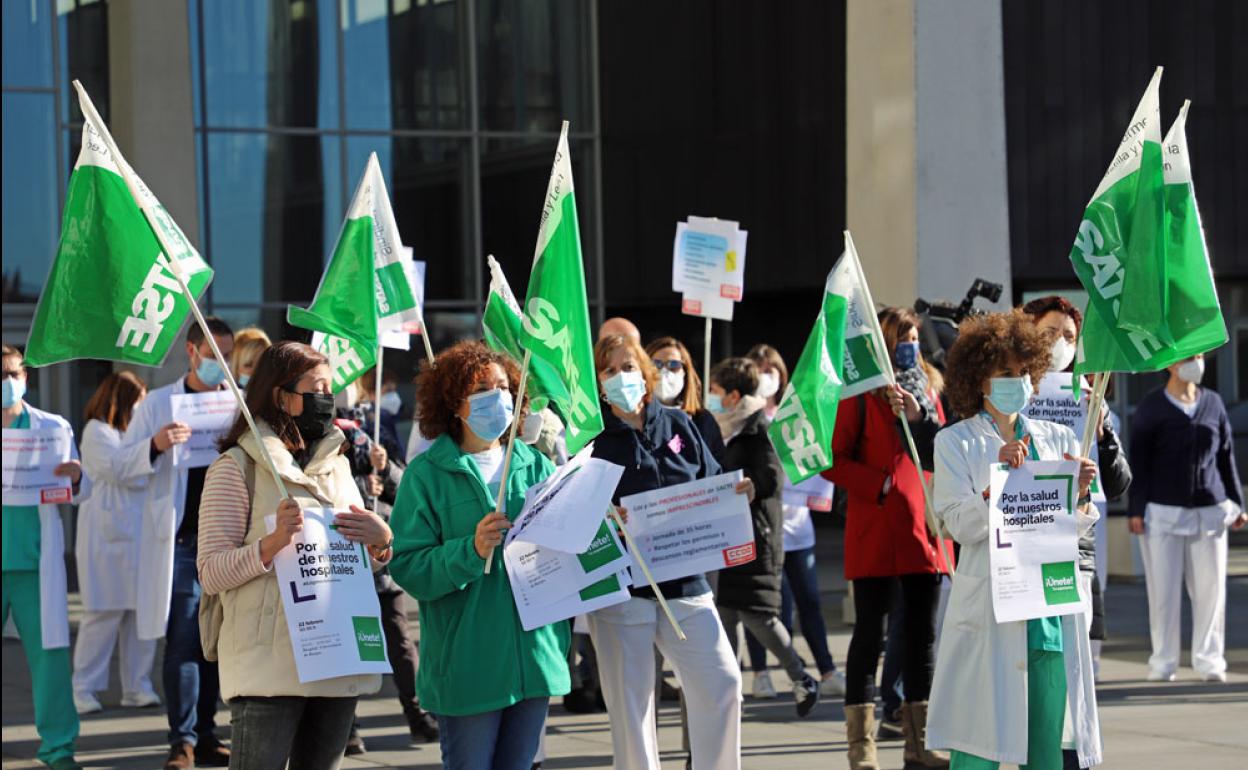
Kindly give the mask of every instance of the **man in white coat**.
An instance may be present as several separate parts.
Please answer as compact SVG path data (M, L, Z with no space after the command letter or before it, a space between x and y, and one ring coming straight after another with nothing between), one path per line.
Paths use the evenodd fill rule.
M31 673L36 728L41 741L37 759L56 770L71 770L80 767L73 757L80 726L72 697L67 596L63 525L56 503L20 506L4 504L2 516L2 612L0 624L14 619ZM3 345L3 427L6 431L60 429L68 433L73 447L72 428L64 418L34 408L24 401L27 377L22 354L10 345ZM55 467L54 474L71 478L75 497L83 493L88 486L73 448L74 458Z
M172 421L172 395L223 389L226 362L217 360L199 325L193 323L186 332L190 371L172 384L150 391L137 408L121 444L127 476L150 475L143 507L137 605L138 638L143 639L166 638L162 674L171 746L165 770L178 770L195 766L228 766L229 752L215 736L215 716L219 695L218 666L203 659L198 622L200 588L196 568L199 502L207 468L175 467L172 448L189 440L192 431L186 424ZM233 332L224 321L210 316L206 322L222 355L228 359L233 347Z

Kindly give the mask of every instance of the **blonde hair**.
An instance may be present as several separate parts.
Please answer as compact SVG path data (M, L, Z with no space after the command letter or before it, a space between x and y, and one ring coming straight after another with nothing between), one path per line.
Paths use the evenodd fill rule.
M272 344L270 339L264 331L257 327L247 327L236 332L234 336L234 347L230 357L230 369L237 376L240 367L248 365L254 367L258 362L260 357Z

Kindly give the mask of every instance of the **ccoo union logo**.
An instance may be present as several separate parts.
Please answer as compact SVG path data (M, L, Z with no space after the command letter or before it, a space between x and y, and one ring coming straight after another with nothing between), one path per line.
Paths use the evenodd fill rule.
M723 550L725 565L729 567L740 565L753 561L756 557L755 550L755 544L752 542L746 544L727 548Z

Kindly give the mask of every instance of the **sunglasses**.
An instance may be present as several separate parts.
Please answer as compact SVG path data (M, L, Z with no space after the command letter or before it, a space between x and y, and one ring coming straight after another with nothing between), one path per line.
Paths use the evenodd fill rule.
M682 361L678 359L665 361L653 360L652 363L660 371L666 369L672 372L679 372L683 371L684 365Z

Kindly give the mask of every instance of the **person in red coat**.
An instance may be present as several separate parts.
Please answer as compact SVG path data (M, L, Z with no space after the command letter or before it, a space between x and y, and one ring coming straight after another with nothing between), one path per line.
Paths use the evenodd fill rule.
M904 696L902 719L907 767L948 767L948 758L924 748L927 700L933 673L937 607L941 578L946 571L936 538L927 530L923 487L898 419L902 414L908 421L929 477L934 436L946 421L939 397L943 383L939 372L922 359L918 344L920 321L910 309L887 308L879 312L880 324L899 383L840 402L832 444L833 467L822 474L848 494L844 577L852 583L856 620L848 654L845 704L851 769L878 768L874 738L874 686L882 641L883 620L895 601L904 604L905 659L903 665ZM946 541L946 552L952 554L952 544Z

